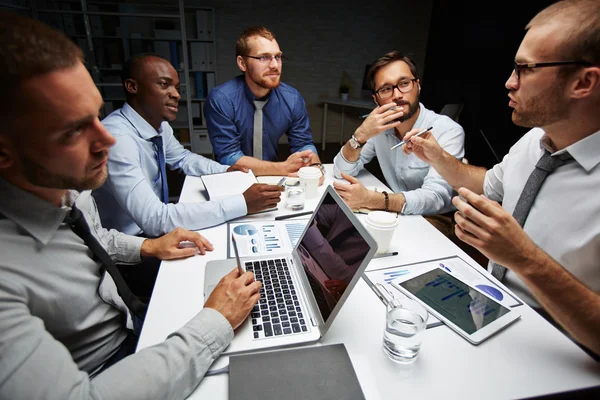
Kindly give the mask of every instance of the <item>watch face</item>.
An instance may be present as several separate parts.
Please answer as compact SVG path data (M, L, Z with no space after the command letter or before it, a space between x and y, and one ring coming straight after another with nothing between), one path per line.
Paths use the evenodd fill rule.
M360 144L353 138L350 139L350 144L352 148L356 149L360 147Z

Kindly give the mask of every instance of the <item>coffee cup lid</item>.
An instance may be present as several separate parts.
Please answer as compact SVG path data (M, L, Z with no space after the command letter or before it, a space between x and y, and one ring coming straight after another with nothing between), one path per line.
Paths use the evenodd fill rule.
M371 211L367 216L367 221L371 224L375 226L384 227L382 228L389 227L393 227L397 225L398 221L396 215L388 212L382 211Z
M322 175L321 170L317 167L303 167L299 169L298 173L299 177L306 178L304 179L309 179L320 178Z

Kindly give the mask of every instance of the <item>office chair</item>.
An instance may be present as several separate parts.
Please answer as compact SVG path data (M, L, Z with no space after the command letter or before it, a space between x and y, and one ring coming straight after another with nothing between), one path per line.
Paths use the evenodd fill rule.
M455 121L458 122L459 117L464 106L464 104L462 103L456 103L454 104L446 104L442 109L439 114L448 116Z

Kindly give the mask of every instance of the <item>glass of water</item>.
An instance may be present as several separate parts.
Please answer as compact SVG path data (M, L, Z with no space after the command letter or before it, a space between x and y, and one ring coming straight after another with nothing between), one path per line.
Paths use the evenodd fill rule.
M290 210L295 211L302 210L304 209L306 192L306 184L299 180L295 180L287 179L285 185L285 190L286 198L285 207Z
M390 359L396 362L405 364L414 362L419 353L424 333L427 324L428 314L427 310L421 305L415 301L410 299L392 299L387 306L386 326L383 341L383 350Z

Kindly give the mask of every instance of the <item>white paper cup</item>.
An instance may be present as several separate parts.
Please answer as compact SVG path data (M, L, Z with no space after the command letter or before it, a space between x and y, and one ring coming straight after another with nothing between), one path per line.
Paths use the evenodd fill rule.
M367 229L376 241L378 246L376 254L386 253L388 251L391 240L398 223L398 219L395 214L383 211L372 211L367 216L365 225Z
M303 167L299 169L298 174L300 181L305 183L306 187L306 199L317 197L318 192L317 190L319 181L322 175L320 168L316 167Z

